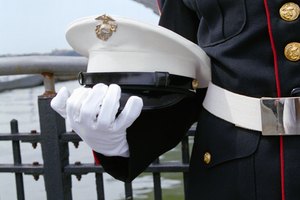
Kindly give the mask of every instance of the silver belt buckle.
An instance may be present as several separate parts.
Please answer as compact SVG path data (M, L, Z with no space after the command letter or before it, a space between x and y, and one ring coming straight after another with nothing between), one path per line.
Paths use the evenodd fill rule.
M261 108L262 131L262 135L268 136L281 135L300 135L300 97L289 97L285 98L261 98L260 104Z

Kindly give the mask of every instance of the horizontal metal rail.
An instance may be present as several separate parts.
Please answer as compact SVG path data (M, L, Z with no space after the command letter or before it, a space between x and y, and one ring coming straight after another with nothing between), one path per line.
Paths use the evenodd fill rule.
M44 172L44 170L43 165L37 164L23 164L19 165L9 164L0 164L0 172L17 173L34 174L43 174Z
M78 56L19 56L15 57L0 57L0 75L8 75L31 74L37 74L50 73L57 76L64 75L72 75L77 74L81 71L86 71L87 63L87 58Z
M41 140L41 135L38 133L33 133L35 134L29 133L19 133L14 135L12 134L1 134L0 137L0 141L14 141L31 142L40 142Z
M19 56L15 57L0 57L0 75L9 75L32 74L39 74L43 75L43 80L45 91L43 96L48 97L53 97L55 94L55 80L54 76L57 77L63 76L69 75L67 76L77 75L81 71L86 71L87 65L87 58L79 56Z

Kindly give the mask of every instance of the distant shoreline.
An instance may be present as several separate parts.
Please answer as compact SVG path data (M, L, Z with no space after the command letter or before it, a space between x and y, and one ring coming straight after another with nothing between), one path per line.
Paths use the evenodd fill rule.
M44 56L82 56L73 50L59 49L55 49L48 53L36 53L36 52L21 54L6 54L0 55L0 59L2 57L7 57L24 56L39 56L37 55Z

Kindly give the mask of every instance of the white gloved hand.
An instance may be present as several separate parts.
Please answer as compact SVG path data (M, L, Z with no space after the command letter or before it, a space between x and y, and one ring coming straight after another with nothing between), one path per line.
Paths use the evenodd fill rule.
M115 84L111 84L110 86L100 83L91 88L80 87L74 90L71 96L66 88L60 89L57 95L51 100L51 107L62 116L68 120L72 129L95 151L107 156L117 156L128 157L129 153L128 144L126 138L126 130L137 118L140 114L143 106L143 102L141 98L136 96L131 96L128 100L122 112L116 117L120 104L119 102L121 94L121 90L119 86Z

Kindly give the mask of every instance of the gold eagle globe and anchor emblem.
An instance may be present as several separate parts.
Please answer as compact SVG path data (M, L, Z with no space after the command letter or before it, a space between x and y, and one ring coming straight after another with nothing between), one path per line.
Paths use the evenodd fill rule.
M100 40L107 41L112 35L114 31L115 33L117 29L117 25L114 19L109 16L105 14L101 16L100 16L94 19L102 22L98 25L97 24L95 31L97 36Z

